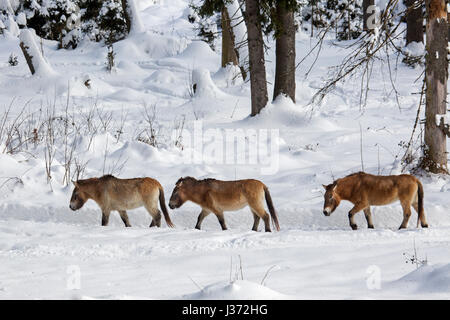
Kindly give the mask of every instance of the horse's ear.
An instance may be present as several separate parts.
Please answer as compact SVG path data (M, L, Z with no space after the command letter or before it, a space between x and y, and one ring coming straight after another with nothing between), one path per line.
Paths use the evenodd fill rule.
M71 182L72 182L75 187L78 187L78 183L77 182L72 180Z
M327 189L327 186L323 184L322 185L325 190Z

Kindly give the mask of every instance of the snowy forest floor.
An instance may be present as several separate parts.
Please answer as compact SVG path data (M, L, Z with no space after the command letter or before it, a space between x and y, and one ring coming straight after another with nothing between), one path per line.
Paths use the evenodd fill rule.
M115 43L116 69L112 74L105 70L107 47L93 43L83 43L75 50L56 50L57 43L43 41L44 54L55 74L31 76L20 51L18 38L0 37L0 116L12 105L8 120L9 125L18 117L31 132L50 114L61 119L68 117L79 132L73 129L65 142L60 123L54 123L56 131L51 184L47 183L45 138L18 152L0 154L0 299L24 298L175 299L259 299L407 299L450 298L450 178L435 176L421 177L425 191L425 211L430 228L415 229L417 215L413 213L407 230L397 231L402 219L400 203L371 209L376 230L368 230L362 212L356 218L360 230L351 231L346 214L352 205L343 202L330 218L323 215L322 185L361 169L373 174L401 174L402 143L409 141L418 106L422 67L411 69L391 55L392 80L398 92L398 105L389 74L389 66L381 61L375 63L366 107L360 108L360 75L337 85L320 106L306 106L333 66L337 65L349 51L331 38L326 41L316 64L306 79L305 74L316 57L310 56L297 69L296 105L282 98L266 107L258 117L250 118L250 86L220 67L220 46L216 53L205 43L195 39L195 31L187 19L188 0L175 0L158 5L148 5L140 0L142 20L147 31ZM65 146L73 146L77 162L85 165L84 178L110 173L122 178L149 176L160 180L168 199L177 179L183 176L229 180L249 178L261 179L269 188L279 216L281 232L266 233L250 231L254 219L248 208L224 214L229 231L221 231L216 217L206 217L201 231L193 230L200 208L190 203L169 212L177 228L148 229L150 218L143 208L128 212L133 228L125 228L117 213L112 213L109 227L100 227L101 213L95 203L89 202L76 213L68 207L73 186L64 184ZM223 135L229 130L255 130L259 136L266 130L279 130L279 137L269 141L277 146L278 171L265 175L258 164L219 164L208 161L190 163L185 161L185 154L191 151L187 135L182 138L183 150L176 146L172 135L181 127L193 134L195 126L202 126L203 130L216 129ZM191 72L200 68L208 70L214 83L209 90L190 96ZM296 42L297 61L301 60L317 41L299 31ZM143 142L149 129L144 104L151 114L154 106L157 149ZM275 68L274 43L269 39L270 49L267 53L267 77L271 96ZM19 66L11 67L7 62L11 52L19 56ZM4 150L7 139L0 137L0 153ZM409 260L416 253L417 266ZM90 89L83 85L90 78Z

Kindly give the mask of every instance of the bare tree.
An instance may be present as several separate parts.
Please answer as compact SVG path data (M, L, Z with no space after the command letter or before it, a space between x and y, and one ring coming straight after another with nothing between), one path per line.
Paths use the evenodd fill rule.
M275 35L276 37L276 67L273 100L275 100L278 95L283 94L289 96L295 103L295 90L296 86L295 79L295 59L296 55L295 48L295 36L294 11L289 6L287 0L280 0L276 2L275 15L274 13L276 29Z
M422 160L422 168L433 173L448 173L447 161L446 136L443 117L445 116L447 105L447 89L448 67L447 51L448 39L448 31L446 5L445 0L426 0L427 19L426 28L426 68L425 72L426 86L426 101L425 144L424 156Z
M231 23L227 8L224 6L221 12L221 16L222 38L222 68L226 67L227 64L231 63L234 65L238 65L238 60L235 49L235 43L233 31L231 27Z
M408 10L405 11L407 27L406 32L406 45L412 42L424 42L423 31L423 0L405 0L404 2Z
M258 0L245 0L246 5L245 20L247 26L249 58L251 92L251 116L257 115L266 106L268 99L264 52L264 47L260 11L260 4Z

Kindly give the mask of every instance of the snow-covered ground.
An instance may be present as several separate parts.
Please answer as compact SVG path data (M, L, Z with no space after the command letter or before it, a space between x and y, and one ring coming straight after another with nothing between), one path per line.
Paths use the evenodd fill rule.
M398 144L409 140L418 105L421 68L411 69L392 59L393 79L399 94L399 107L392 89L388 66L378 62L374 67L367 105L362 111L359 106L360 80L357 76L337 86L321 106L306 106L332 66L337 64L349 52L327 40L312 73L305 79L304 75L315 57L311 56L297 70L296 105L282 98L268 105L259 116L250 119L250 84L233 79L233 71L220 69L220 52L214 52L203 42L195 40L195 31L187 19L188 0L171 0L155 4L151 1L139 1L141 17L145 31L115 44L116 70L110 74L105 69L107 49L99 44L83 43L75 50L58 50L55 42L43 41L44 56L52 67L52 73L31 76L19 47L19 39L8 36L0 37L0 119L11 105L7 123L23 118L30 132L51 116L70 119L68 143L62 134L63 121L55 120L55 144L49 148L53 155L51 184L47 183L46 162L46 143L43 132L39 131L39 142L28 141L28 149L11 154L4 151L7 139L4 134L0 140L0 299L24 298L189 299L313 299L450 298L450 179L442 177L421 177L425 190L425 209L430 229L415 229L415 213L407 230L397 230L403 218L399 203L372 209L375 230L368 230L362 213L355 217L360 229L353 232L348 225L349 203L343 203L330 218L322 214L323 198L321 185L361 169L361 131L364 170L374 174L400 174L404 148ZM113 213L108 227L100 227L101 212L92 201L75 213L68 208L72 187L64 183L64 159L73 144L76 161L85 166L84 178L110 173L122 178L148 176L158 179L163 186L168 200L176 180L181 176L208 177L227 180L250 178L260 179L269 187L279 216L281 232L250 232L253 221L249 208L225 214L229 231L221 231L216 218L212 215L206 218L201 231L193 229L200 209L191 203L170 212L175 228L148 229L150 218L143 208L128 212L133 228L125 228L117 213ZM258 164L214 163L208 154L203 161L188 162L186 154L200 155L190 147L190 138L200 126L203 130L216 129L219 136L225 137L227 130L252 130L259 137L266 133L277 150L268 157L277 164L275 173L266 174ZM148 129L144 105L151 116L154 104L158 149L144 143ZM299 62L316 42L300 31L297 36L297 58ZM266 56L270 96L275 68L274 45ZM193 78L208 87L192 97L189 88ZM19 66L11 67L7 62L11 52L19 57ZM182 125L185 130L181 148L174 143ZM414 255L426 264L405 263ZM83 84L89 79L90 89Z

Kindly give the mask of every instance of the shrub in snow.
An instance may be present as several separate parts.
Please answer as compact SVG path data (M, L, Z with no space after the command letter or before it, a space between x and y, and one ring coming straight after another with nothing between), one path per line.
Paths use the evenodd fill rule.
M13 53L11 53L9 57L8 62L10 66L17 66L18 64L18 57Z
M5 31L6 27L3 22L0 16L0 34L4 34L4 29Z
M112 44L109 44L107 48L108 48L107 59L106 63L106 67L109 72L111 72L114 70L115 66L115 56L116 54L114 53L113 46Z

